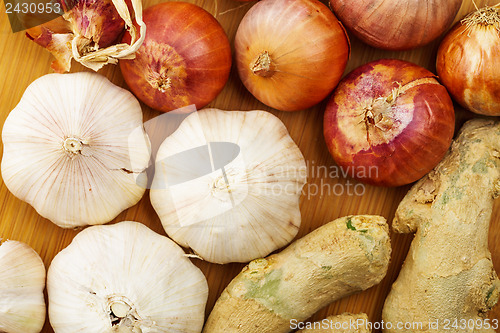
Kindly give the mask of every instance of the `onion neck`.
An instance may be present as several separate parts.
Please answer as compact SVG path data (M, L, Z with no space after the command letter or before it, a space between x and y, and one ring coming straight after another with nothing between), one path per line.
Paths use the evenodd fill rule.
M378 99L373 102L373 104L365 108L364 113L364 122L368 133L370 128L379 130L384 131L390 130L394 124L394 120L391 114L392 103L387 102L385 99Z
M253 74L263 77L270 77L274 74L275 70L275 66L270 56L268 51L264 51L256 57L252 62L250 66L250 68Z
M152 87L157 90L163 93L167 92L171 87L172 85L172 81L171 77L167 75L168 71L168 68L163 74L153 71L150 72L147 78L147 80Z
M495 6L494 7L488 6L484 6L486 7L481 8L465 17L461 22L464 26L465 24L468 30L469 29L476 25L487 26L494 26L500 33L500 9Z
M160 90L161 92L165 92L169 90L171 87L171 85L172 81L170 77L165 77L167 78L160 78L160 79L156 81L156 89Z
M174 100L173 104L191 104L185 95L186 93L188 76L187 71L188 65L182 56L177 52L175 48L167 44L153 41L146 41L141 47L141 51L136 53L137 66L144 68L138 75L143 76L149 85L154 91L167 94L168 98Z
M394 110L394 106L398 97L405 92L408 85L402 86L399 82L397 87L392 89L391 93L387 96L381 96L370 101L370 102L363 110L362 116L366 132L366 138L370 145L376 145L382 143L387 143L392 140L398 127L401 126L401 122Z
M434 76L431 77L425 77L414 80L404 84L396 81L397 87L393 88L389 94L385 96L381 96L373 99L364 107L361 114L362 118L361 124L364 124L368 142L372 145L376 145L382 143L389 143L399 133L408 121L404 120L399 112L395 108L398 98L404 94L409 90L421 85L429 84L434 85L440 85Z
M386 131L390 130L393 126L395 121L393 112L392 108L395 104L397 99L403 92L403 87L398 82L398 87L392 89L391 93L387 96L383 97L379 97L372 100L371 103L364 108L364 122L368 133L370 128L377 129L382 131Z
M435 77L424 77L409 82L403 85L402 83L396 82L397 86L391 90L390 94L373 99L364 109L364 122L367 130L371 127L384 131L390 130L394 125L397 120L393 108L398 98L409 90L423 84L439 84Z
M77 49L80 56L84 56L97 51L99 50L99 45L92 39L87 38L83 36L77 36L79 37L75 37Z

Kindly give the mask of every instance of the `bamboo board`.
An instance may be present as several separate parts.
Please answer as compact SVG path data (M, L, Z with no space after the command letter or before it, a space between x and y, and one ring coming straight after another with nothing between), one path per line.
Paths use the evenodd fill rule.
M330 177L324 173L318 173L309 177L301 203L302 223L298 237L302 236L325 223L339 217L351 214L379 214L391 221L398 204L410 186L395 188L381 188L366 186L363 195L350 195L332 191L314 195L314 189L326 184L333 189L336 183L345 187L347 180L340 177ZM50 64L53 59L49 53L26 38L23 32L12 33L4 6L0 6L0 122L2 126L8 114L19 101L26 87L37 78L51 72ZM260 103L246 91L233 67L229 81L220 95L208 106L230 110L249 110L258 109L270 111L282 119L310 165L334 167L334 160L329 156L322 134L322 114L325 106L324 102L311 109L293 113L278 112ZM41 256L47 268L56 254L69 244L78 231L61 229L37 214L33 208L13 196L1 180L0 185L0 238L24 241L33 247ZM320 320L330 314L339 314L347 311L355 313L366 312L372 322L381 320L381 313L384 300L397 276L412 239L411 235L391 234L393 254L389 271L382 283L362 293L346 298L334 303L315 314L312 320ZM369 61L381 58L398 58L416 63L435 72L435 58L439 41L422 48L405 52L390 52L378 50L363 44L351 35L352 53L345 73ZM216 16L228 35L232 44L240 20L254 2L246 3L228 0L186 0L201 6ZM207 310L208 315L222 290L241 269L243 264L218 265L194 260L207 277L210 289ZM125 220L132 220L142 222L156 232L165 235L158 217L151 206L148 191L136 206L120 214L112 223ZM491 224L489 242L496 270L500 272L500 206L497 202ZM110 65L99 71L119 86L126 87L118 67ZM457 128L466 120L476 116L457 107ZM472 0L465 0L456 19L475 9ZM143 105L145 121L160 114ZM475 0L478 6L495 4L496 0ZM500 318L500 305L490 313L490 318ZM159 0L143 0L145 8L160 2ZM46 333L53 332L47 321L42 332ZM81 66L74 63L72 71L86 70Z

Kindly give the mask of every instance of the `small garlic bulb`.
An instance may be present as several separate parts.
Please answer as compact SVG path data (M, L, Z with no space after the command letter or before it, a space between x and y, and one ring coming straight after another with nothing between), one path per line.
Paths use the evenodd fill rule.
M271 113L263 111L223 111L215 109L206 109L190 115L182 122L178 129L161 144L156 158L155 173L150 194L152 204L159 216L168 235L181 245L190 248L205 260L218 263L245 262L264 256L290 242L296 236L301 221L299 198L307 176L305 161L301 152L289 135L283 123Z
M116 332L139 333L157 333L168 332L197 333L201 332L208 293L208 286L204 275L187 257L180 247L166 237L159 235L140 223L127 221L112 225L89 227L78 234L67 248L63 250L54 258L48 272L47 283L49 302L49 319L55 333L107 333Z
M2 177L9 190L17 197L31 204L39 214L62 227L73 227L107 223L127 208L137 203L144 193L146 185L137 180L146 181L145 170L148 165L150 156L150 142L144 131L140 104L130 92L116 86L99 74L82 72L71 74L48 74L34 81L27 89L18 105L9 115L3 127L2 135L4 150L1 166Z
M22 242L14 241L6 241L0 245L0 332L11 333L36 333L40 332L44 324L46 311L43 293L45 285L45 267L39 255L30 247Z

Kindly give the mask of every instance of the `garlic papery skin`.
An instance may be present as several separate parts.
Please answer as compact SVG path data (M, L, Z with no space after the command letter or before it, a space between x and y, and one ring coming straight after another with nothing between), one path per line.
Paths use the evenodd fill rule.
M30 247L27 244L17 241L8 240L0 244L0 332L11 333L37 333L41 331L45 320L46 310L43 293L45 285L45 267L39 255Z
M151 201L168 235L182 246L188 247L205 260L216 263L245 262L264 256L290 242L297 234L301 219L299 200L307 175L304 157L281 121L269 112L261 111L223 111L215 109L206 109L189 115L180 125L178 129L161 144L156 157L154 177L150 193Z
M68 247L63 250L54 258L48 271L47 284L49 303L49 319L55 333L109 333L113 332L142 333L199 333L202 328L206 303L208 295L208 286L205 276L188 258L180 247L166 237L159 235L140 223L126 221L111 225L90 227L79 233Z
M99 74L83 72L71 74L48 74L34 81L27 89L18 105L9 115L3 127L2 135L4 150L1 166L2 177L9 190L17 197L33 206L40 215L65 228L107 223L124 210L136 204L145 192L146 180L145 170L149 164L150 154L150 142L143 128L142 111L139 103L131 93L115 85Z

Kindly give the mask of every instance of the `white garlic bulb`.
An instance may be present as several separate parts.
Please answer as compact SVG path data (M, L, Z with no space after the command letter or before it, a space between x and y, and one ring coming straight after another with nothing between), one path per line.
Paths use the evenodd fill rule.
M263 111L223 111L215 109L205 109L190 115L182 122L178 129L161 144L156 158L155 173L150 194L152 204L159 216L168 235L181 245L190 248L205 260L218 263L237 262L246 262L265 255L289 243L296 236L301 220L299 201L302 188L306 182L307 175L305 162L302 154L289 135L283 123L271 113Z
M10 240L0 244L0 332L11 333L36 333L40 332L44 324L46 311L43 293L45 285L45 267L39 255L30 247L24 243Z
M48 74L34 81L27 89L18 105L9 115L3 127L2 135L4 150L1 166L2 177L9 190L17 197L31 204L39 214L62 227L72 227L107 223L122 211L138 202L145 192L145 173L150 157L150 142L144 131L140 104L130 92L116 86L99 74L82 72L71 74Z
M208 295L208 286L204 275L187 257L180 247L166 237L159 235L140 223L127 221L112 225L90 227L79 233L68 247L63 250L54 258L48 272L47 283L49 302L49 319L55 333L107 333L116 332L139 333L157 333L168 332L197 333L201 331L204 319L204 311Z

